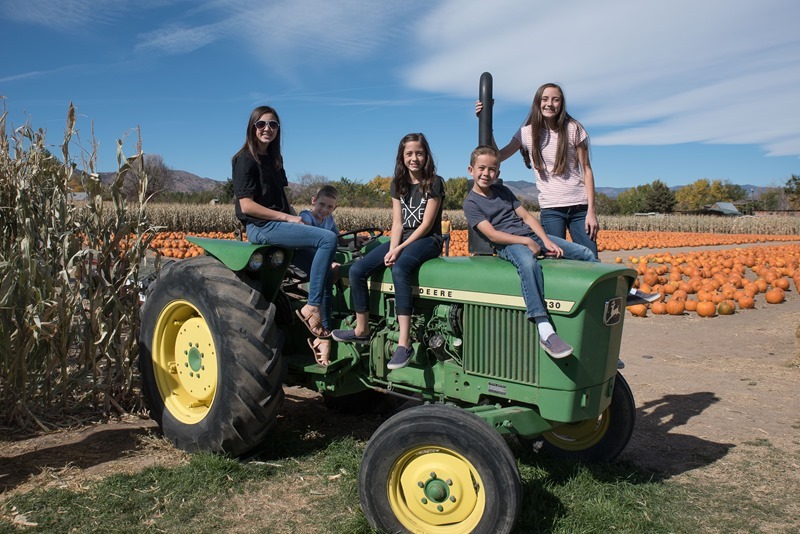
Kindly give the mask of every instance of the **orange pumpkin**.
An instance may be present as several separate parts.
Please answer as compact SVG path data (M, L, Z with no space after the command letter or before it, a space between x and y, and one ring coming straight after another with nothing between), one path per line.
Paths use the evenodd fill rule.
M643 304L635 304L637 305L628 306L627 308L630 313L634 316L639 317L646 317L647 313L647 306Z
M784 290L778 287L775 287L765 292L765 298L768 303L773 304L782 303L785 298L785 294Z
M651 304L651 310L654 314L658 315L662 315L667 314L667 306L665 302L661 301L656 301Z
M669 315L681 315L684 313L685 305L685 300L677 299L673 296L666 304L666 310Z
M697 306L697 314L702 317L713 317L716 313L716 304L710 301L700 301Z
M753 309L755 306L755 302L753 296L743 295L738 300L738 304L741 309Z
M788 278L782 277L781 278L777 278L772 282L773 287L777 287L783 289L784 291L789 289L790 285Z
M684 290L680 289L676 289L673 293L670 300L680 300L684 301L687 300L687 294Z
M693 299L688 299L688 297L684 304L685 311L696 312L697 308L699 302L697 300Z
M642 279L643 283L648 284L646 285L652 286L658 282L658 276L655 270L656 269L648 268L643 275Z

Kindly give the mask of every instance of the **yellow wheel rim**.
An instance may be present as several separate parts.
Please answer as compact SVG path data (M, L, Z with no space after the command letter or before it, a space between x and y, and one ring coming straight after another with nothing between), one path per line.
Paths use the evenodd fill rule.
M160 394L166 408L176 419L186 424L195 424L201 421L208 413L212 405L217 387L217 376L218 372L217 355L211 331L205 319L192 304L184 300L176 300L168 304L161 312L156 322L152 345L152 359L155 380Z
M549 432L543 433L543 437L550 443L562 450L575 451L580 451L585 450L599 443L608 431L610 423L610 407L608 407L598 418L560 426Z
M387 489L389 504L396 517L409 531L417 533L454 534L474 531L484 514L486 503L485 490L480 476L473 464L460 454L450 449L434 446L419 446L406 452L393 463L389 476Z

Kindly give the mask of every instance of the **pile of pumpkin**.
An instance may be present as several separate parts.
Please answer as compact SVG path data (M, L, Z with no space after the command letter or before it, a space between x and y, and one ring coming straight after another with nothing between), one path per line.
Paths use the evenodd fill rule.
M701 317L712 317L718 315L731 315L738 309L753 309L756 305L756 300L762 297L767 304L778 304L784 302L793 280L796 292L800 286L800 245L771 246L690 252L674 255L667 253L628 258L628 264L637 270L639 276L634 285L643 292L660 294L659 300L648 305L641 304L628 307L629 312L635 317L645 317L649 311L656 315L681 315L691 311ZM618 257L615 262L622 263L622 258Z
M723 246L750 244L780 241L784 242L797 240L797 235L773 235L749 234L726 234L702 232L644 231L612 230L602 230L598 237L598 251L639 250L645 248L655 249L660 248Z
M203 254L203 249L191 243L185 239L187 233L181 232L158 232L150 243L150 248L166 257L180 259L188 258L198 256ZM219 239L236 239L233 232L201 232L190 234L199 237L203 237Z
M793 281L797 292L800 285L800 245L787 245L759 246L721 250L705 250L673 254L669 252L627 257L627 262L621 257L615 258L617 263L626 263L639 272L635 284L641 291L660 293L660 300L648 305L636 305L628 307L629 312L636 317L646 317L649 312L658 315L683 315L688 312L704 317L733 314L738 309L753 309L760 298L770 304L778 304L784 301ZM150 247L166 257L181 259L201 255L203 250L187 241L183 232L159 232L150 243ZM450 256L467 256L467 230L455 230L451 232ZM235 239L233 232L200 232L192 235L220 239Z
M697 246L728 245L763 242L766 240L785 241L789 238L796 239L796 236L773 236L734 234L720 234L677 232L642 232L605 230L599 235L598 250L640 250L644 248L667 248ZM167 257L186 258L202 254L202 249L193 245L185 240L186 232L158 232L149 247ZM469 256L467 230L452 230L449 249L449 256ZM192 235L223 239L234 239L234 232L192 232Z

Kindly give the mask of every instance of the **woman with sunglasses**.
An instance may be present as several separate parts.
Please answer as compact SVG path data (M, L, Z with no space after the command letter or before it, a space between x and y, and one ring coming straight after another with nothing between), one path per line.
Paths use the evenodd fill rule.
M288 183L281 151L280 120L276 110L268 106L259 106L253 110L247 124L245 143L232 159L232 178L235 200L235 212L238 219L245 225L248 240L253 243L267 243L294 248L313 248L315 252L309 275L309 291L307 304L296 313L316 337L327 337L331 334L322 325L321 308L324 284L336 251L337 235L328 230L305 225L300 217L294 214L284 190Z

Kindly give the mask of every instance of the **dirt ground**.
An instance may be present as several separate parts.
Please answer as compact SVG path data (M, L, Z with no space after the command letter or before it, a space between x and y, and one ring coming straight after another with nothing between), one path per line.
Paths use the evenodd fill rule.
M747 444L767 443L796 461L800 444L800 298L792 286L783 305L768 305L760 296L755 310L739 311L732 316L703 319L696 315L632 317L626 313L621 358L626 366L622 372L634 391L637 407L636 430L622 457L643 468L661 472L668 477L694 476L736 478L728 466L746 464L742 457L753 449ZM170 465L186 461L186 456L159 439L156 425L146 418L131 416L115 421L18 440L0 433L0 500L9 493L50 485L79 487L88 480L118 472L132 472L153 465ZM319 396L306 390L287 387L287 403L275 432L319 427L322 432L348 433L336 416L326 410ZM788 488L800 488L797 464L759 466L776 471L759 475ZM356 437L366 439L355 418L347 418ZM613 255L603 253L603 261L613 261Z

